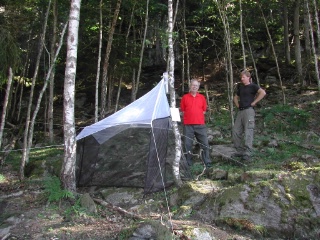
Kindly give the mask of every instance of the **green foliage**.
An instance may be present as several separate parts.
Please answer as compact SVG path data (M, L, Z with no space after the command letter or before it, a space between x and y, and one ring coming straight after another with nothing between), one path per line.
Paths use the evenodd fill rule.
M60 180L58 177L54 176L53 176L45 179L44 183L45 191L48 197L48 201L51 203L52 202L58 202L62 200L62 199L73 198L74 198L74 196L72 192L62 189Z
M18 171L19 171L20 166L21 162L21 152L14 151L10 152L10 153L5 160L6 165L7 164L10 164L13 170Z
M86 209L82 207L80 202L80 198L76 200L75 204L65 210L65 215L67 219L70 219L71 217L71 215L75 215L80 216L85 214L86 213Z
M0 76L3 76L6 81L6 79L5 78L8 72L9 67L13 68L14 69L19 65L20 59L20 51L18 46L10 32L10 31L5 28L1 27L0 30L0 57L1 55L0 62Z
M224 133L230 132L231 128L231 116L229 111L225 109L222 109L222 110L213 114L214 118L212 123L209 124L212 125L217 128L219 128L220 131Z
M134 228L127 228L122 230L121 230L117 238L119 240L124 240L129 239L132 235L134 231Z
M274 106L260 111L264 120L265 127L270 131L288 133L295 132L300 130L304 130L308 128L308 124L307 123L310 118L310 114L307 112L301 109L286 105L276 105Z
M192 176L195 176L201 174L204 168L204 165L202 164L197 163L193 164L190 168L190 169Z

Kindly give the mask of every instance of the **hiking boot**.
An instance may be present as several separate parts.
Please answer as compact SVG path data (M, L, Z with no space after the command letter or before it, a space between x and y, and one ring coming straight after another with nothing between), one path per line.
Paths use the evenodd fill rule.
M206 168L212 168L213 167L211 163L205 164L206 166Z

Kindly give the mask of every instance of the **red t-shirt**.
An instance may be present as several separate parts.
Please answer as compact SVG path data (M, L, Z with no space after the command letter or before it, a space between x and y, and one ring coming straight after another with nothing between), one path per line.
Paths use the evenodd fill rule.
M207 103L205 97L201 94L197 93L195 97L190 94L192 93L188 93L183 96L181 101L180 108L183 113L183 123L186 124L205 124L205 120L204 113L206 111L207 107Z

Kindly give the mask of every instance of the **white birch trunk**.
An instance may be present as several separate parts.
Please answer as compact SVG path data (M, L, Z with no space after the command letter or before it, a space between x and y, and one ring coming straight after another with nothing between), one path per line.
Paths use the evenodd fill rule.
M75 93L75 84L77 61L78 37L79 24L80 16L80 10L81 0L71 0L71 3L69 19L69 26L67 44L67 57L65 73L64 88L64 115L63 119L64 123L64 158L61 171L61 178L64 188L72 192L76 192L75 166L76 158L76 138L74 109Z
M169 64L168 75L168 79L170 88L170 103L172 108L176 107L176 101L174 83L174 62L173 39L173 13L172 0L168 0L168 54L169 58L168 59ZM178 123L176 122L172 122L172 125L175 138L175 159L174 159L172 167L174 180L177 185L181 187L182 183L180 175L180 164L182 144L181 143L181 136L178 127Z

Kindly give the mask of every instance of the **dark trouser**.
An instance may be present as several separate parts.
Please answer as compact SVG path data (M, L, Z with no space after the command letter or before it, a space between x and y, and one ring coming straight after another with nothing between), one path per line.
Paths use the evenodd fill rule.
M200 146L200 147L203 151L201 156L206 166L211 165L209 146L207 135L207 130L206 125L184 125L184 141L186 153L186 159L189 166L193 164L192 160L192 156L193 140L195 136L197 138L195 139L199 142Z
M255 122L255 111L252 107L248 109L242 110L237 113L237 115L233 129L233 142L236 149L238 153L242 153L245 155L251 156L252 155L253 147L253 141Z

